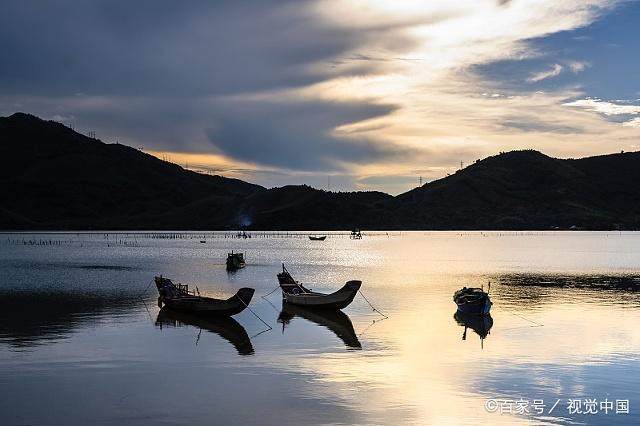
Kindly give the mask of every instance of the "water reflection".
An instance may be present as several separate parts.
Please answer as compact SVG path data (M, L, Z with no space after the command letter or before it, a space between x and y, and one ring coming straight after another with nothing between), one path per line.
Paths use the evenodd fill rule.
M255 353L249 336L243 326L231 317L207 317L195 315L183 312L174 311L165 307L159 311L156 320L156 326L162 329L167 326L172 327L191 326L214 333L226 340L233 345L239 355L251 355Z
M640 291L640 277L633 275L591 275L579 274L575 275L555 274L505 274L498 277L499 281L504 284L515 286L530 286L543 287L566 288L577 288L596 289L613 290L636 291Z
M283 334L286 325L290 323L295 317L300 317L330 330L343 341L347 348L354 349L361 349L361 344L355 331L352 323L348 315L339 310L329 310L309 309L284 302L277 321L282 324L283 330Z
M457 324L464 327L464 331L462 336L462 340L466 340L467 336L467 331L470 327L480 338L481 342L481 346L484 339L488 336L493 325L493 319L490 314L486 315L469 314L456 311L454 318Z
M116 295L72 292L19 292L5 291L0 293L0 298L3 302L0 311L0 341L4 341L17 348L24 348L55 340L68 338L74 330L88 327L97 323L103 318L114 319L133 312L141 303L139 299L126 294Z

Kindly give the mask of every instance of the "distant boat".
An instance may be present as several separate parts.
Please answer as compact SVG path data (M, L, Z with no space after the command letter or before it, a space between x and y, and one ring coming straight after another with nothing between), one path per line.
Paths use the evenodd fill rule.
M316 235L309 235L309 240L316 241L322 241L326 240L327 236L325 235L320 236Z
M240 252L236 253L232 252L228 254L226 261L226 266L227 270L236 270L242 268L246 266L244 255L245 254Z
M473 314L477 314L484 315L489 314L492 304L489 294L480 288L470 288L464 287L454 293L453 299L457 306L459 312Z
M189 291L188 285L178 284L174 284L170 279L160 276L155 276L155 282L159 295L158 301L160 306L164 304L167 307L179 311L189 312L202 315L225 316L231 316L240 313L247 307L251 300L255 290L252 288L242 288L233 296L225 300L196 295L195 291Z
M251 238L251 235L247 233L244 230L239 232L236 235L237 238L242 238L246 239L247 238Z
M186 312L175 311L165 307L159 311L156 321L156 326L162 328L163 326L176 327L185 324L209 331L218 335L233 345L239 355L250 355L254 353L254 349L251 340L243 326L231 317L221 317L203 316Z
M283 324L283 333L285 325L290 323L296 317L300 317L331 330L335 335L341 339L348 348L360 349L361 345L350 319L345 313L339 310L330 310L310 309L284 302L277 321Z
M283 264L283 270L277 276L282 292L285 301L294 305L300 305L309 308L332 309L343 309L352 302L361 286L362 282L358 280L353 280L349 281L340 289L334 293L326 294L314 292L308 289L298 282L294 280Z
M351 231L350 238L353 239L362 239L362 234L360 230L359 229L355 229Z
M200 243L206 243L206 240L200 240Z

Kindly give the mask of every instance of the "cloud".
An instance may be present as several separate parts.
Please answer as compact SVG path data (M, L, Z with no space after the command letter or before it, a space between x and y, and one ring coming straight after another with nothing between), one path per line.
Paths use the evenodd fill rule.
M581 99L565 103L562 105L572 107L577 107L610 116L614 115L631 114L640 114L640 106L624 104L624 105L602 100L598 98L587 98L585 99Z
M583 71L592 65L588 62L584 61L571 61L567 63L571 71L575 74L579 73Z
M550 69L532 74L527 80L528 82L532 83L536 82L557 76L563 71L563 66L559 64L553 64Z
M543 55L536 41L558 33L587 27L619 4L612 0L474 0L455 2L332 0L300 0L249 2L196 0L192 2L101 0L86 2L64 0L54 3L9 2L0 16L0 42L10 61L0 61L0 112L7 114L19 109L49 117L71 117L76 130L93 131L106 141L118 141L180 158L196 154L199 166L274 183L323 182L328 172L357 188L386 185L399 192L405 178L422 169L430 180L455 170L460 161L470 162L485 155L516 148L538 148L551 154L576 156L618 149L633 139L638 130L605 120L584 106L565 107L586 94L572 87L533 93L529 84L511 87L476 73L477 67L501 61L523 63ZM532 83L569 71L577 74L588 67L588 62L557 60L550 69L531 74ZM39 28L25 36L24 28ZM607 145L602 140L615 141L616 147Z
M622 123L623 126L629 127L640 128L640 117L638 117Z

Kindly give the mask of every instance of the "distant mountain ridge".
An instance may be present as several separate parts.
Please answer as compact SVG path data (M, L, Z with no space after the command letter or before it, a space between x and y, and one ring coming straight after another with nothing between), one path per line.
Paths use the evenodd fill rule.
M506 229L640 229L640 152L634 152L567 160L551 158L536 151L514 151L486 158L451 175L394 197L380 192L329 192L305 186L288 186L270 189L238 180L192 172L125 145L104 143L80 134L57 122L45 121L29 114L17 113L0 119L0 230L53 229L236 229L241 227L268 230L410 229Z

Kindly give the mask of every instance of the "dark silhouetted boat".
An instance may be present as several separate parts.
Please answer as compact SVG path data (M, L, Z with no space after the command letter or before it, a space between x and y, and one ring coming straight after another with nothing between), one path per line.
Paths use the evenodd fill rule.
M156 321L156 325L160 327L166 326L177 327L183 325L190 325L216 334L226 340L234 346L238 354L243 355L250 355L255 352L250 339L244 327L234 319L230 317L206 317L186 312L175 311L164 306L159 312Z
M201 296L194 291L189 292L188 285L180 284L174 284L170 279L160 276L156 276L155 281L159 294L159 305L164 305L169 308L178 311L188 312L201 315L222 316L229 316L237 314L244 310L250 302L253 296L255 290L251 288L242 288L233 296L225 300Z
M321 236L315 235L309 235L309 239L313 241L322 241L326 240L327 236L325 235Z
M302 306L294 305L283 301L282 310L278 317L278 322L283 323L283 333L285 325L290 323L296 317L300 317L331 330L337 337L339 337L348 348L361 349L361 344L356 334L352 323L350 319L343 311L336 310L309 309Z
M237 270L245 267L246 266L244 254L240 252L236 253L232 252L228 254L226 261L226 266L227 270Z
M480 288L470 288L464 287L454 293L453 299L457 306L459 311L463 313L485 315L489 313L492 303L487 292Z
M362 239L362 234L360 230L359 229L355 229L351 231L350 238L353 239Z
M292 304L304 306L309 308L332 309L342 309L349 305L353 300L361 286L362 282L358 280L348 281L342 288L335 292L328 294L314 292L304 286L292 278L290 274L283 264L283 270L277 276L283 295L283 299Z

